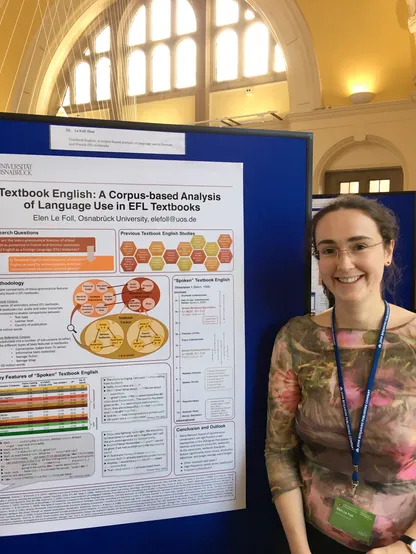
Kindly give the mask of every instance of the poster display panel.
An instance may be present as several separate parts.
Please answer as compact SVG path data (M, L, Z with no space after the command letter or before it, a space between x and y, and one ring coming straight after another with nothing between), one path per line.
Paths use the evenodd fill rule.
M233 163L156 160L76 157L0 154L0 199L0 535L14 535L83 528L227 511L245 508L245 393L243 185L243 164Z
M310 311L310 263L305 257L305 229L311 213L312 134L260 129L230 129L0 114L0 207L2 211L0 245L0 323L1 387L6 411L1 413L8 436L0 438L7 445L6 482L0 481L1 522L0 548L15 553L54 551L69 554L80 548L109 554L115 552L202 554L237 552L271 554L287 546L271 499L264 461L264 439L269 363L276 332L292 317ZM20 189L36 191L27 197Z

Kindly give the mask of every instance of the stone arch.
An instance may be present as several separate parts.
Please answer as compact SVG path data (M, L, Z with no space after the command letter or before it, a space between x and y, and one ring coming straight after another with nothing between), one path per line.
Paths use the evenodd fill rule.
M319 70L312 37L305 20L295 0L247 0L262 15L272 31L275 39L281 45L286 61L291 113L295 113L311 111L322 106L322 94Z
M12 111L23 113L48 114L49 105L54 90L54 86L64 63L76 42L96 17L117 0L82 0L69 11L67 0L56 0L45 12L38 31L27 49L17 77L13 102ZM48 30L54 27L54 21L57 13L65 14L64 22L52 36L48 36ZM19 93L23 90L23 96Z
M314 192L319 193L324 193L324 188L325 172L327 171L332 161L343 152L354 145L359 145L364 143L377 145L394 155L396 159L403 169L404 181L404 190L408 189L409 177L409 171L407 162L401 151L390 141L382 137L375 135L366 135L364 140L358 140L353 136L346 137L329 148L321 158L317 164L315 169L313 178L314 188Z
M13 101L12 110L26 113L47 114L54 86L64 63L71 50L85 30L100 13L101 13L117 0L80 0L76 7L69 12L66 0L56 0L45 12L39 29L25 55L18 74ZM275 39L280 43L286 59L291 112L303 112L321 107L321 85L318 67L311 35L295 0L249 0L253 7L262 15L272 31ZM54 17L57 13L65 14L64 22L53 36L46 38L47 30L53 28Z

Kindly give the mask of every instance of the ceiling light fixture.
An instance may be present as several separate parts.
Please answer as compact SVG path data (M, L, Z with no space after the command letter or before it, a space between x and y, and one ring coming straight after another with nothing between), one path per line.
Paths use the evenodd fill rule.
M353 104L363 104L368 103L373 99L375 95L373 92L366 91L362 91L360 92L356 92L350 95L349 98Z

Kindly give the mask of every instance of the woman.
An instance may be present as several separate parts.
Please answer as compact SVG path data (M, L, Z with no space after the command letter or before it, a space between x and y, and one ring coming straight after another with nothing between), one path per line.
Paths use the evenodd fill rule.
M416 497L416 319L414 313L385 302L383 296L385 281L394 270L393 253L398 231L395 215L375 201L353 195L339 197L316 214L312 222L312 246L327 293L333 297L336 306L318 315L292 318L278 333L273 350L270 373L266 460L272 495L286 534L292 554L320 554L324 550L333 553L359 551L394 554L416 551Z

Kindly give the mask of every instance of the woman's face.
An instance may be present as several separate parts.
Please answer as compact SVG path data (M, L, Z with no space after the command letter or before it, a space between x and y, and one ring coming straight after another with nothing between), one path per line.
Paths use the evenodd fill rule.
M386 248L375 222L368 216L358 210L343 209L326 214L317 224L315 235L315 243L320 254L319 268L323 282L332 293L337 301L348 302L356 302L373 298L380 299L381 284L385 266L391 263L394 245L394 241Z

